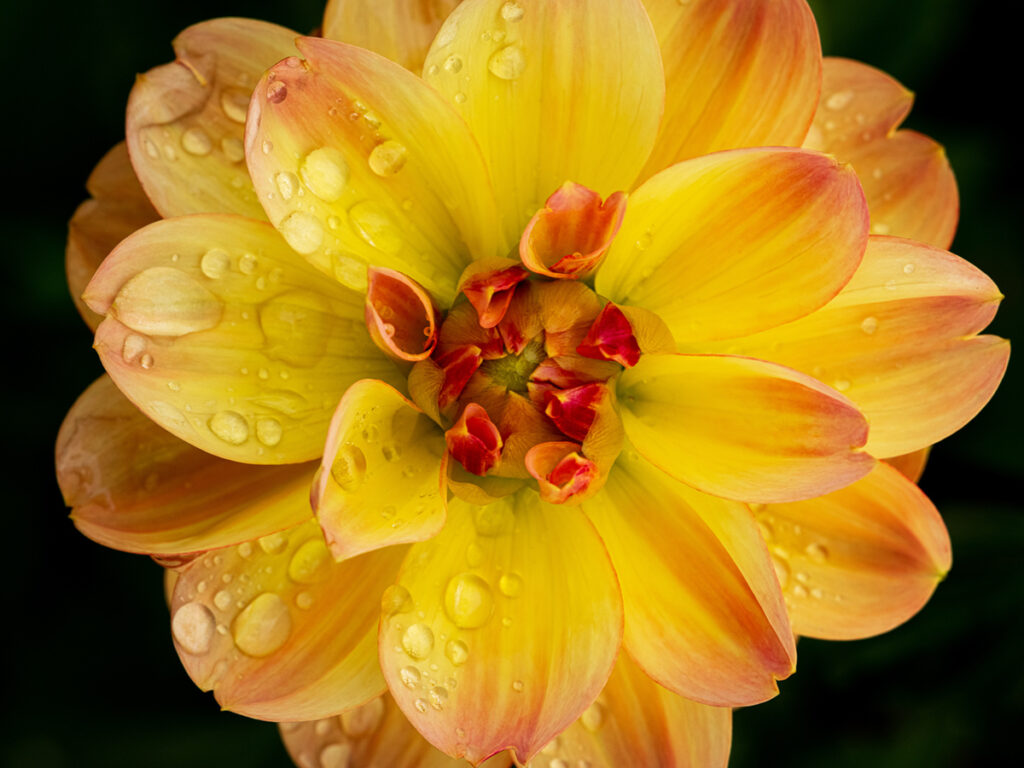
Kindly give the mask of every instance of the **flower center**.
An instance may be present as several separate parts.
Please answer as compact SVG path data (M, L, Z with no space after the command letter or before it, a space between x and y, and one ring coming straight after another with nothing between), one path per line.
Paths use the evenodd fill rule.
M528 394L528 385L531 376L539 365L546 359L543 341L539 339L534 339L517 355L507 355L498 359L483 360L479 369L481 374L488 377L497 384L504 386L507 390L521 394Z

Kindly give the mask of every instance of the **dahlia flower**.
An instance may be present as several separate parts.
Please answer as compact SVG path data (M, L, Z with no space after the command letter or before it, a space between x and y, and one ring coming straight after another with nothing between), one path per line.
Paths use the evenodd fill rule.
M915 483L928 448L969 421L993 394L1009 358L1006 341L982 334L1002 297L987 276L948 251L957 219L957 191L944 153L929 137L898 129L912 96L887 75L851 60L822 59L814 20L804 0L450 0L442 2L330 0L320 38L255 21L223 18L190 27L175 40L176 61L140 77L129 99L125 142L100 162L70 229L67 273L107 373L74 404L58 437L57 472L76 526L94 541L153 556L167 568L173 642L190 677L228 710L278 723L298 766L525 764L536 766L724 765L730 746L730 708L766 701L795 667L795 635L855 639L891 629L921 608L951 563L943 521Z

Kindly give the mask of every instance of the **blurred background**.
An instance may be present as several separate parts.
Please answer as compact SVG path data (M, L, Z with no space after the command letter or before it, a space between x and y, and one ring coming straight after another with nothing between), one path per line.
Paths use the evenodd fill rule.
M66 222L85 194L84 181L97 159L123 136L123 110L135 74L172 59L170 39L188 24L220 15L254 16L307 32L318 25L322 6L317 0L179 0L166 4L117 0L5 4L0 12L0 48L7 87L1 128L9 197L0 209L7 343L2 377L9 451L3 471L6 508L2 641L4 713L0 738L0 765L21 768L220 766L283 768L289 764L274 727L223 713L188 680L173 651L161 590L161 571L146 558L109 551L79 536L67 518L51 467L54 438L67 407L102 370L65 288L63 266ZM1024 715L1024 518L1017 496L1024 466L1021 373L1018 359L989 407L965 429L934 451L922 483L948 521L955 566L925 610L903 627L876 639L842 643L801 640L799 670L774 701L736 714L732 766L975 766L995 764L1017 744ZM1010 116L1021 80L1018 28L1000 19L990 4L925 0L818 0L811 3L818 16L825 53L861 59L893 74L918 95L907 125L943 142L959 179L962 202L961 225L953 249L992 276L1007 297L990 331L1016 339L1024 338L1021 242L1020 121Z

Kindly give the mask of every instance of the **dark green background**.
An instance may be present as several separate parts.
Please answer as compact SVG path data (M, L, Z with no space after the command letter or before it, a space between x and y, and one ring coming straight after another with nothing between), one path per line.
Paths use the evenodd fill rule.
M52 444L64 411L101 370L63 284L65 223L84 194L83 182L98 157L123 136L123 107L135 74L171 58L170 38L186 25L215 15L250 15L308 31L320 23L318 1L225 0L160 3L88 0L78 3L4 3L0 27L3 73L0 148L8 200L0 207L2 247L4 444L13 455L4 460L3 594L1 598L4 712L0 742L0 766L32 767L288 766L274 727L223 713L190 683L173 653L160 591L160 570L145 558L108 551L78 535L69 522L53 478ZM955 566L926 609L904 627L877 639L846 643L800 642L800 670L773 702L736 714L733 766L969 766L999 764L1024 724L1024 613L1024 522L1016 496L1022 464L1019 366L1013 364L1001 390L981 417L936 451L922 483L944 514L952 536ZM817 0L824 51L862 59L894 74L919 96L908 125L943 141L960 180L962 223L953 249L992 275L1007 297L992 331L1021 339L1021 242L1020 121L1009 114L1021 98L1018 29L988 4L927 0Z

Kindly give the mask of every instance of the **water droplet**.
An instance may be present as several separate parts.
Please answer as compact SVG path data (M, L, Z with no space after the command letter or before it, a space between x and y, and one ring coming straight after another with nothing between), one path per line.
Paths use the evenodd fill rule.
M287 97L287 85L282 81L274 81L268 85L266 92L267 100L272 103L278 104L284 101Z
M601 705L595 702L583 712L580 719L583 726L588 730L595 733L601 726L603 719L603 709Z
M287 546L287 539L281 532L276 532L260 538L258 541L260 548L267 554L279 554L283 552Z
M462 68L463 63L461 58L457 55L453 54L448 56L443 65L446 71L452 74L458 73Z
M467 546L466 555L467 564L471 567L476 567L482 564L485 558L485 553L478 543L472 542Z
M878 319L870 315L862 321L860 326L863 332L869 335L873 334L877 330L878 324Z
M212 279L219 279L230 270L230 258L227 252L220 248L214 248L207 251L202 257L200 263L200 268L204 275Z
M371 201L363 201L353 206L349 211L349 217L353 227L366 243L385 253L394 255L398 253L402 245L401 235L386 212L377 204Z
M828 557L828 551L821 543L814 542L806 546L805 552L811 560L817 563L824 563Z
M171 380L167 382L168 389L174 392L178 392L181 390L181 386L179 382Z
M261 150L265 155L269 155L273 148L273 143L267 140L264 140L261 145Z
M277 420L272 418L265 418L257 421L256 428L257 439L264 445L270 447L274 447L279 444L283 434L282 424Z
M198 156L204 156L210 153L213 146L212 141L207 133L201 127L192 127L185 131L181 137L181 143L186 152Z
M391 616L411 612L414 607L414 603L410 594L406 588L398 584L392 584L384 592L382 596L381 603L382 613L386 616Z
M843 379L837 379L834 383L834 388L840 392L844 392L850 389L851 383L849 380Z
M142 368L147 370L153 367L154 362L154 358L150 354L146 353L141 357L140 364Z
M430 706L434 709L440 711L446 703L448 698L448 690L442 686L435 686L429 693Z
M915 265L912 263L906 263L903 268L903 272L908 275L913 273L915 270Z
M512 511L504 504L498 503L476 508L474 515L474 524L478 534L484 537L493 537L502 535L511 531L514 520Z
M460 92L455 93L454 97L454 101L458 104L463 104L466 102L467 98L466 94L460 91Z
M466 662L469 655L469 651L467 646L464 642L450 638L445 647L445 655L452 664L456 666L460 666Z
M226 590L219 590L214 596L213 600L215 607L222 611L226 610L230 605L232 601L231 594Z
M300 167L300 175L303 181L313 194L326 202L334 202L340 198L348 182L349 176L349 168L343 156L338 150L326 146L315 150L306 156Z
M147 343L145 338L136 334L130 334L125 337L122 347L122 356L125 362L129 363L135 360L141 354L146 350Z
M406 666L400 670L400 677L403 684L408 688L413 689L420 684L421 676L419 669L413 666Z
M259 657L267 656L280 648L286 641L291 631L291 617L287 605L277 594L266 592L259 595L244 608L235 619L232 631L235 643L240 650L248 656Z
M872 172L872 177L876 180L880 180L883 176L883 170L880 168L875 168Z
M651 231L646 231L637 239L636 244L637 249L643 251L651 246L653 239Z
M159 157L159 151L154 143L150 140L146 140L145 144L146 152L151 158L156 159Z
M880 222L876 222L871 224L870 231L873 234L884 235L888 234L891 230L891 228L888 224Z
M507 21L512 22L519 21L524 16L524 10L522 6L514 0L510 0L502 5L500 13L502 18Z
M383 718L385 707L383 697L378 697L361 706L342 714L341 721L343 731L349 736L353 738L368 736L377 729Z
M241 162L245 156L243 143L237 138L238 137L226 137L221 140L221 147L222 151L229 162L236 163Z
M414 705L417 711L421 713L427 713L428 705L426 700L422 698L417 698Z
M850 104L854 97L854 92L851 90L844 90L833 93L829 96L825 103L827 108L833 110L839 110L843 109Z
M424 659L431 653L434 643L434 636L432 630L424 624L413 624L407 628L402 638L402 646L407 654L414 659Z
M350 768L351 747L349 744L331 744L324 747L319 754L320 768Z
M307 591L303 591L296 594L295 601L297 607L303 610L308 610L312 605L314 601L313 596Z
M218 412L211 417L208 423L209 428L214 435L223 441L232 445L240 445L248 439L249 427L246 418L234 411L227 410Z
M111 313L128 328L143 334L175 337L212 328L219 324L223 311L223 305L209 290L194 278L178 269L169 267L150 267L124 283L113 302Z
M276 174L274 178L275 184L283 201L288 201L293 197L298 188L298 177L293 173L284 171Z
M288 575L294 581L301 584L311 584L324 580L329 575L331 558L325 543L322 539L311 539L300 546L293 556L288 567Z
M511 573L503 573L499 580L499 589L504 596L514 598L521 594L523 585L522 579L517 574Z
M331 474L333 479L344 491L353 492L361 486L365 477L366 467L366 461L364 453L359 447L349 443L345 443L340 447L331 467Z
M199 602L191 602L183 605L176 611L172 620L172 633L177 643L187 652L194 655L200 655L208 652L214 635L216 622L212 613L209 608Z
M772 562L774 567L781 587L785 588L789 580L790 574L790 569L786 561L780 557L772 556Z
M226 88L221 91L220 98L220 105L222 110L227 117L234 122L241 124L245 124L251 93L245 90L238 88Z
M526 64L522 49L516 44L503 47L491 55L488 61L488 70L497 77L504 80L513 80L519 77L525 68Z
M487 624L493 611L493 596L490 586L479 576L469 573L463 573L452 578L448 583L445 594L445 610L451 620L460 628L477 628Z
M808 593L806 588L800 584L795 584L792 589L792 593L794 596L802 598L807 597Z
M515 692L522 692L525 688L523 681L519 680L513 681L511 686Z
M397 174L404 166L407 160L407 148L399 142L392 140L388 140L374 147L368 158L368 162L372 171L379 176L386 177Z

